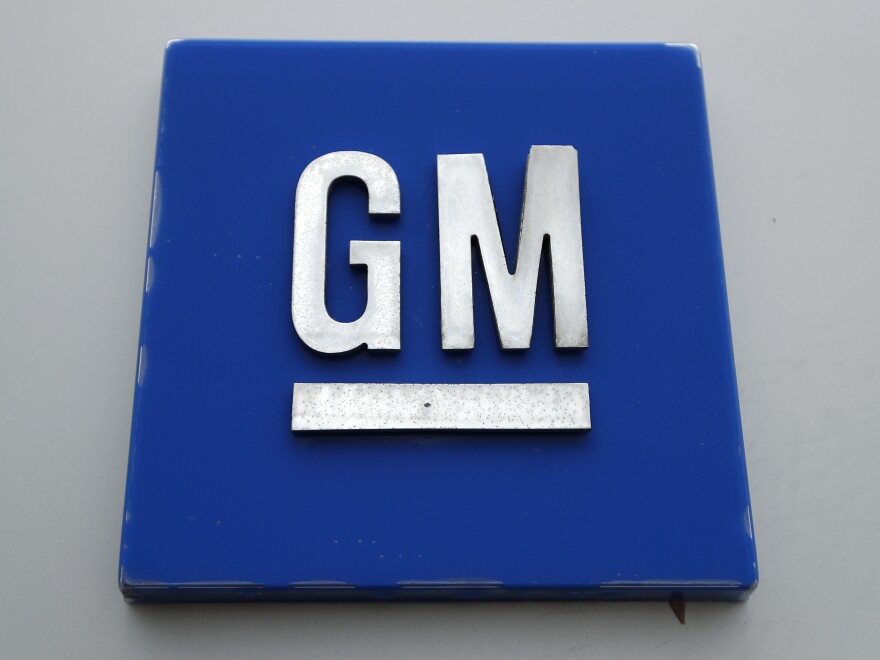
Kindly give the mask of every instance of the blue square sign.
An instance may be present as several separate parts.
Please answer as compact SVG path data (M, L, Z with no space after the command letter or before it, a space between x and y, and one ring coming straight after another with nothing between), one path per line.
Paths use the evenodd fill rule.
M524 45L183 42L169 44L164 69L119 573L122 592L130 600L673 598L744 599L757 584L757 572L699 53L687 45Z

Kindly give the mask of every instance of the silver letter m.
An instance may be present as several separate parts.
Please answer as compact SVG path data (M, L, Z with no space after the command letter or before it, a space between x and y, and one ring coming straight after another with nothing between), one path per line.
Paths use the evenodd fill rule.
M483 154L438 155L438 195L439 215L442 347L446 349L471 349L474 345L472 262L471 240L475 237L479 244L502 349L527 349L531 341L538 274L544 240L548 238L553 292L555 346L562 348L584 348L588 346L587 317L580 214L577 151L571 146L532 146L527 163L516 270L512 275L507 266Z

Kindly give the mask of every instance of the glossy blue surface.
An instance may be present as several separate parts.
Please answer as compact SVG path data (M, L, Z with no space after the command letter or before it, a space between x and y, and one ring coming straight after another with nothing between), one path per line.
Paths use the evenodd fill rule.
M156 187L143 309L120 574L123 593L136 600L292 598L743 598L758 580L699 57L689 46L466 45L174 42L167 48L156 159ZM533 144L572 144L579 152L590 348L584 352L555 350L547 266L542 267L531 350L505 353L500 349L482 272L475 280L476 349L468 353L441 351L436 160L439 153L484 153L508 256L515 253L527 153ZM403 211L397 220L371 220L363 187L343 182L331 195L328 252L328 308L338 320L355 320L365 304L365 273L348 265L348 242L354 238L402 241L402 349L396 354L321 355L307 349L294 332L290 314L293 202L297 178L311 159L336 150L365 150L387 160L399 176ZM290 430L292 384L296 381L411 382L590 382L593 428L589 434L429 434L294 436Z

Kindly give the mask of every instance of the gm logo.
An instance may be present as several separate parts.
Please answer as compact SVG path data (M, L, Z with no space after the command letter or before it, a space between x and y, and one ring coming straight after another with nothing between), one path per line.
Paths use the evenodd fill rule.
M530 348L539 270L543 253L549 258L552 286L555 344L558 349L584 350L589 346L579 194L577 151L571 146L532 146L528 157L515 269L511 272L504 252L486 165L482 153L437 156L440 268L441 339L443 351L474 349L473 268L474 243L479 247L501 347L510 352ZM369 214L379 216L399 216L401 199L397 176L391 166L377 155L355 151L329 152L310 163L302 174L296 189L291 309L294 328L310 349L325 354L345 353L365 346L370 351L397 351L401 349L400 241L350 241L349 262L367 267L367 304L361 317L350 323L335 321L327 311L325 295L328 197L335 181L353 176L367 187ZM292 431L393 430L590 430L589 393L587 383L440 384L436 383L295 383L293 399Z
M756 584L757 570L700 60L695 48L683 45L330 43L188 41L172 43L166 54L147 249L119 576L124 596L140 602L202 600L745 599Z

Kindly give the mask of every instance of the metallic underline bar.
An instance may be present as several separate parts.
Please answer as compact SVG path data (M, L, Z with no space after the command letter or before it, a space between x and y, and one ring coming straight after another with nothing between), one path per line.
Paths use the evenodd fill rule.
M292 431L448 430L452 431L499 430L589 431L591 427L588 384L582 383L473 384L320 383L295 383L293 391Z

